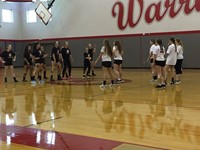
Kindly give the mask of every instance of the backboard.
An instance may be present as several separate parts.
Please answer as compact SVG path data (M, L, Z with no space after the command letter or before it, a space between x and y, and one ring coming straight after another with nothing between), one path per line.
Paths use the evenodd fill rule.
M52 15L44 5L44 4L40 2L38 6L35 10L36 13L43 22L46 26L47 25L52 16Z

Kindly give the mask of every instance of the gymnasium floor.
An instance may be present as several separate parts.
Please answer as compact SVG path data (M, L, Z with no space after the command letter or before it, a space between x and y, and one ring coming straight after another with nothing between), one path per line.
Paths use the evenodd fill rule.
M163 90L159 90L155 89L153 83L149 82L150 78L150 70L124 70L124 78L126 82L113 88L107 87L104 91L99 88L102 73L99 68L96 72L98 76L94 79L88 81L81 79L82 69L73 69L73 78L71 82L66 81L53 84L48 83L41 85L32 86L28 83L21 82L14 84L11 79L5 86L1 78L0 89L0 149L5 150L9 149L14 150L38 150L42 149L57 150L153 150L162 149L185 150L200 150L200 121L199 117L200 111L200 91L199 87L200 83L200 70L184 70L182 85L170 86ZM23 72L22 69L16 69L18 80L21 80Z

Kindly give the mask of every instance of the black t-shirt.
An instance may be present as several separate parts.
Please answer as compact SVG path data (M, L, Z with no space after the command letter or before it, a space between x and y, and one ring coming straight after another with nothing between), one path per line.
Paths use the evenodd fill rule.
M60 55L59 57L60 53L60 49L55 47L52 49L52 61L56 61L57 63L60 59ZM54 60L53 55L54 53L55 57L56 60Z
M30 52L26 52L28 53L24 53L24 58L30 63L28 64L32 64L32 56L31 58L32 53ZM26 64L26 61L25 62Z
M0 56L1 56L1 59L2 57L5 62L5 64L12 64L13 60L14 56L15 58L15 53L12 51L3 51Z
M84 61L89 61L91 60L87 59L87 57L91 57L91 54L87 52L84 52Z
M71 52L69 48L65 48L65 47L61 49L61 53L64 60L70 61L70 58Z
M88 53L89 53L91 58L93 59L94 51L94 49L90 48L92 49L88 49Z
M42 63L44 55L42 51L40 49L36 49L35 51L34 49L33 55L35 58L39 58L40 59L36 59L35 62L36 63Z

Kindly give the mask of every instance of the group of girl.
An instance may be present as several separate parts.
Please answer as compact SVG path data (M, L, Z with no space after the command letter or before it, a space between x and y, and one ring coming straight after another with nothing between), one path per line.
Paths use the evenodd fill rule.
M96 76L94 69L95 66L100 59L102 60L103 78L103 82L101 86L103 88L105 87L106 83L107 76L109 75L111 79L111 87L114 83L118 84L122 82L122 60L123 51L121 45L119 41L114 41L112 49L108 40L104 40L100 53L96 61L94 61L94 54L96 51L96 46L94 47L89 43L84 53L84 63L83 78L87 77ZM39 83L43 83L42 76L43 72L43 79L48 79L46 75L46 70L45 59L47 55L44 50L44 49L39 42L35 42L32 49L32 47L30 44L25 47L24 56L24 67L23 82L27 82L26 77L29 72L31 83L36 85L36 78L38 79ZM63 47L60 48L60 42L56 41L53 48L51 52L51 72L50 81L55 81L53 76L56 69L57 75L57 80L62 80L67 78L71 78L71 64L73 60L69 47L69 43L65 42ZM8 45L6 50L0 55L0 61L4 64L5 68L5 72L4 74L5 78L5 82L7 82L7 77L8 69L10 69L14 82L18 82L16 79L13 66L13 62L16 60L16 56L12 49L12 45ZM114 65L112 66L112 60L114 57ZM114 68L114 73L112 68ZM90 75L91 70L92 74Z
M51 74L50 81L55 81L54 77L53 77L55 69L57 72L57 80L62 80L67 78L71 78L71 63L73 60L70 49L69 48L69 43L67 42L65 42L63 47L61 49L60 47L60 43L57 41L56 41L53 48L51 52ZM25 71L23 81L25 81L26 74L28 70L29 69L30 69L31 81L32 84L36 84L37 83L35 78L36 74L40 83L41 83L45 82L43 81L41 75L43 71L44 75L43 79L47 79L46 74L46 70L45 59L47 56L47 54L45 54L44 49L40 44L41 43L35 43L34 46L33 52L31 52L31 48L30 45L27 47L30 47L28 52L25 56L24 54L25 62L25 68L27 68ZM35 67L33 73L31 73L32 63L33 62L35 63ZM28 60L29 58L30 61L27 65L26 60ZM67 66L68 68L68 72L66 72Z
M101 88L105 88L106 84L106 80L108 75L110 76L111 82L110 86L111 88L114 84L114 83L118 84L122 82L122 64L123 58L122 60L123 51L121 47L121 45L119 41L114 41L113 46L113 48L111 48L111 46L108 40L104 40L103 45L102 47L99 55L95 62L96 65L100 58L102 62L103 77L103 81L102 85L100 85ZM112 58L114 58L114 63L113 68L114 66L114 72L116 76L116 81L115 79L112 68Z
M161 39L155 40L151 40L150 42L151 48L150 48L148 60L150 60L152 72L153 81L157 81L158 84L157 84L156 88L162 88L166 87L167 81L170 77L171 79L170 85L171 84L180 84L181 82L182 66L183 58L183 46L181 40L173 38L170 38L167 51L166 52Z

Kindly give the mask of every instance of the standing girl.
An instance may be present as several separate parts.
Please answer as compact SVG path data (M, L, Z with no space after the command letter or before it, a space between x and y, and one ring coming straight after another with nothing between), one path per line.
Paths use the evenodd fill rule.
M30 78L31 78L33 70L33 66L31 65L33 65L32 61L33 57L32 52L31 45L27 45L25 48L24 55L24 69L23 82L27 82L26 77L26 76L29 70Z
M91 61L91 56L89 52L88 53L88 49L86 46L84 54L84 64L83 77L84 79L87 75L88 78L92 77L90 75L91 66L90 59ZM87 73L86 75L86 71L87 69Z
M92 76L96 76L96 75L94 71L94 66L95 66L93 58L94 58L94 55L96 51L96 46L93 48L92 44L88 44L88 51L90 55L91 59L90 60L91 65L90 63L91 67L92 73Z
M44 65L42 65L43 69L42 67L43 73L43 77L44 79L48 79L46 75L46 65L45 60L48 55L49 54L46 54L43 46L41 46L41 50L43 54L42 64Z
M51 57L52 58L51 61L52 66L51 69L51 76L50 81L55 81L53 78L53 74L56 67L57 69L57 80L62 80L61 77L60 73L61 75L61 54L60 50L59 43L60 42L56 41L54 46L52 50Z
M153 51L156 46L155 44L155 40L153 38L151 41L150 39L150 44L151 46L149 51L149 55L147 61L150 62L152 75L152 80L150 81L156 81L157 79L157 75L156 71L155 64L153 64Z
M182 63L184 58L183 53L183 45L180 39L176 39L177 51L177 61L175 66L176 74L176 84L180 84L181 82L182 68Z
M169 78L170 75L171 77L171 84L174 84L175 82L174 77L175 79L174 68L174 67L177 61L177 48L175 42L175 38L170 38L169 43L168 49L166 53L167 53L166 67L165 68L166 75L165 79L166 77L166 81L167 83L167 79Z
M121 47L121 45L119 41L115 41L113 45L115 46L113 46L114 62L114 71L117 77L116 83L118 84L121 83L122 79L122 64L123 58L122 60L123 51Z
M62 75L63 79L69 78L67 77L71 78L71 67L72 69L71 64L73 60L71 53L71 50L69 48L69 43L67 42L65 42L64 46L61 50L62 57L63 63L63 68ZM68 74L66 71L68 67ZM66 78L65 77L66 74Z
M4 75L5 79L5 83L7 83L7 77L8 69L10 69L10 71L14 80L14 82L18 82L16 79L16 78L14 70L13 63L16 59L16 55L15 54L12 50L12 45L8 45L6 50L3 52L2 53L0 56L0 60L4 65L5 70Z
M43 66L43 60L44 56L42 50L41 52L41 48L40 43L35 43L34 46L33 55L35 63L35 67L33 72L31 84L36 84L35 77L37 74L38 76L39 82L42 83L45 81L42 81L42 77L41 77Z
M111 79L111 83L110 86L112 87L114 83L114 80L112 72L113 72L112 69L112 58L111 60L112 56L113 56L111 47L108 40L104 40L103 45L105 46L103 46L99 55L96 61L95 60L95 65L101 57L102 61L102 65L103 75L103 82L101 86L99 87L104 88L105 88L106 82L107 73L109 75Z
M153 64L155 64L156 69L158 77L157 82L158 83L156 87L157 88L161 88L166 86L165 83L165 69L164 71L165 65L165 49L162 43L162 40L160 39L159 38L156 42L156 46L153 51Z

